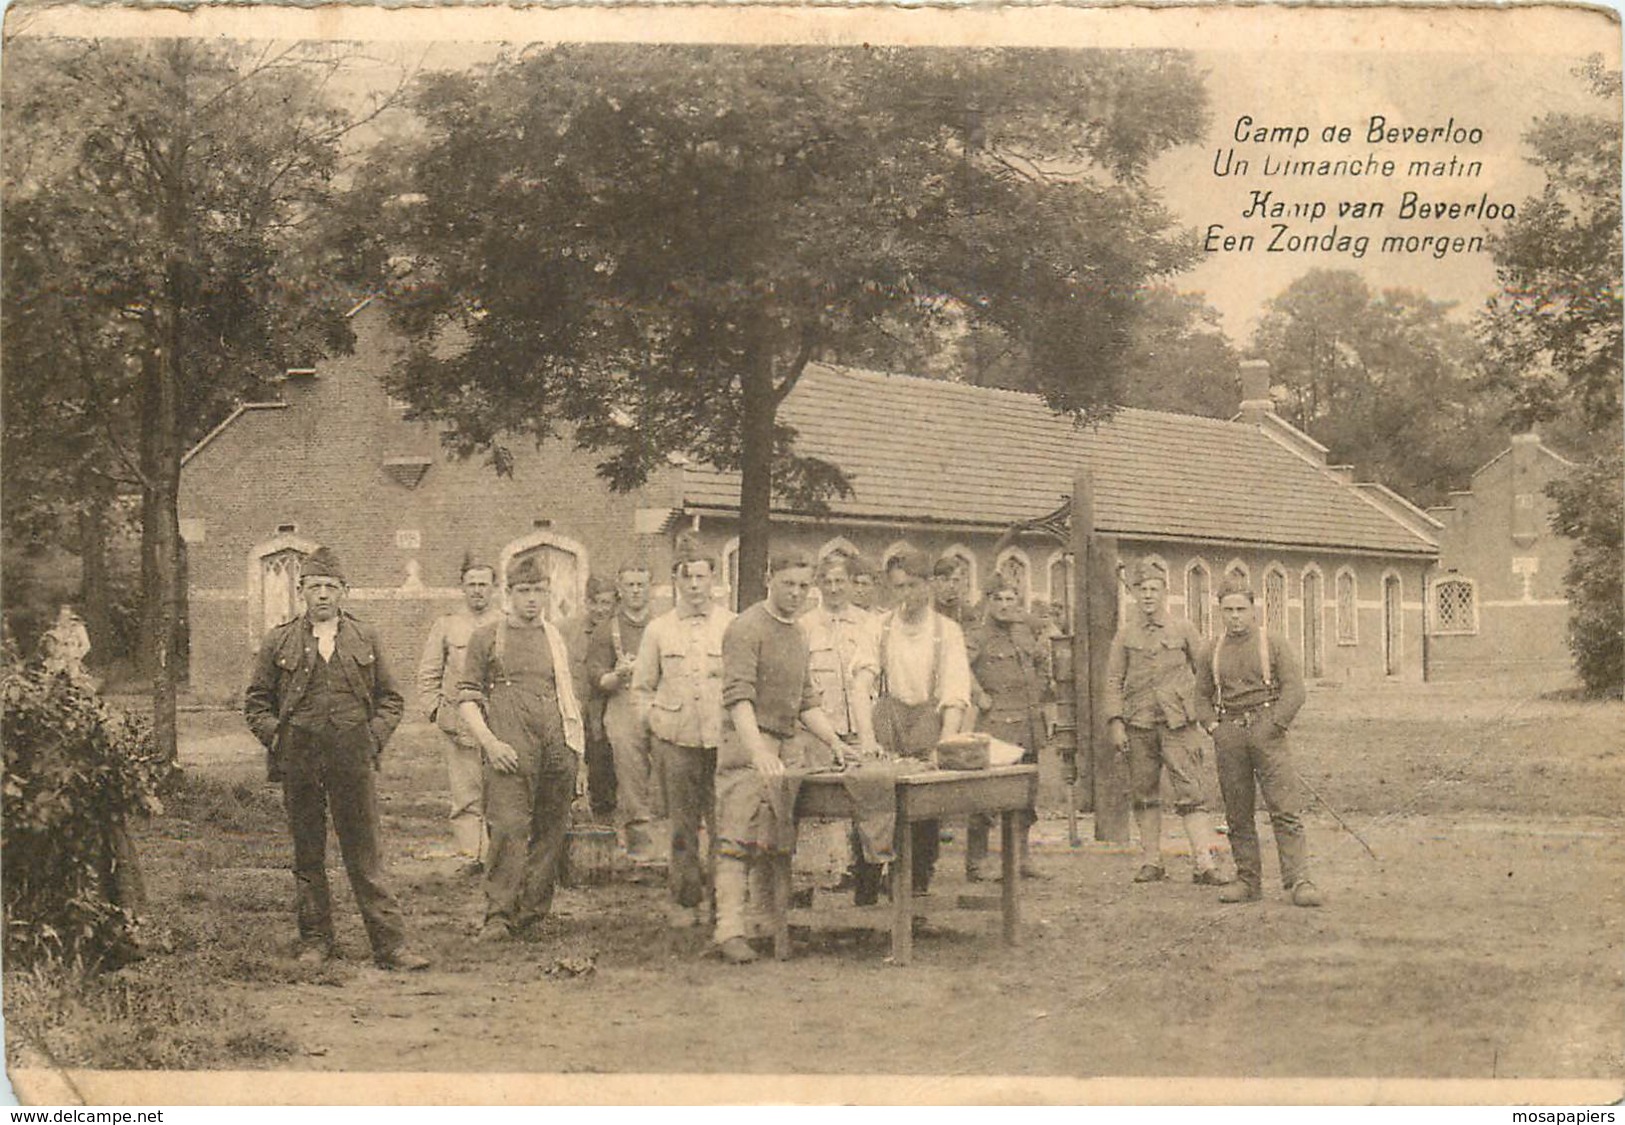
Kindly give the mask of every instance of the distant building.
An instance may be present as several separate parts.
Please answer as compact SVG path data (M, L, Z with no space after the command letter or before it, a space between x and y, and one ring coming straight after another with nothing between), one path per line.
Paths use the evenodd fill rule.
M1571 542L1550 529L1554 503L1545 493L1546 484L1569 473L1575 465L1547 447L1534 432L1514 436L1507 448L1473 474L1470 490L1452 493L1449 505L1429 510L1441 522L1439 567L1430 580L1428 603L1429 665L1432 680L1505 679L1560 682L1572 675L1572 657L1566 641L1569 606L1562 583L1571 553Z
M842 466L856 491L822 515L776 510L774 540L814 551L858 550L877 563L908 547L963 557L977 589L995 567L1014 578L1027 597L1066 607L1071 599L1070 560L1039 534L1022 536L995 558L992 551L1004 530L1057 508L1081 467L1092 473L1097 530L1110 537L1123 560L1154 554L1169 571L1172 606L1213 632L1213 592L1227 571L1250 577L1266 618L1300 648L1311 677L1323 679L1423 678L1424 577L1438 556L1438 522L1381 486L1353 484L1346 471L1326 465L1326 450L1272 413L1257 370L1241 414L1233 421L1125 408L1100 427L1074 427L1034 396L940 381L813 364L781 408L781 420L798 431L798 449ZM357 352L288 376L280 402L243 406L185 457L180 511L189 557L192 687L206 696L239 691L262 632L299 610L295 590L300 558L317 543L334 547L349 570L353 611L379 626L389 654L404 670L414 658L433 617L457 601L457 569L466 548L500 566L510 557L536 552L552 572L556 615L575 612L588 571L609 575L622 560L647 559L657 584L666 581L676 532L689 529L721 559L728 589L737 589L737 476L674 458L635 493L613 494L594 474L595 457L562 440L517 446L514 474L500 478L479 461L448 461L431 426L406 422L379 382L397 348L379 308L364 304L356 310Z

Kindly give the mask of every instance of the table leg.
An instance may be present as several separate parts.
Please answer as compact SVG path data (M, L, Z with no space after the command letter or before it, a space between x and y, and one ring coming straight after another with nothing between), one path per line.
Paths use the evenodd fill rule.
M896 837L891 885L893 897L894 915L892 939L892 958L895 965L910 964L912 951L913 895L912 885L913 841L912 824L899 815L896 821Z
M774 949L777 960L787 960L792 956L788 915L791 903L792 879L791 854L775 852L771 857L773 884L775 930L774 935Z
M1003 936L1007 944L1014 945L1018 943L1019 916L1018 888L1020 877L1017 851L1018 847L1017 816L1022 815L1017 811L1004 811L1001 816Z

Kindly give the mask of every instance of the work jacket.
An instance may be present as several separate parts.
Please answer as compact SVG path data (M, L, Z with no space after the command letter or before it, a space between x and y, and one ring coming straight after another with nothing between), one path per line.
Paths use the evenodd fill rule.
M271 630L261 643L252 676L244 695L243 713L250 729L266 749L269 780L282 780L282 755L290 716L308 691L316 661L321 659L308 617L303 615ZM381 752L403 715L404 701L389 671L374 630L342 611L329 666L364 704L375 757Z

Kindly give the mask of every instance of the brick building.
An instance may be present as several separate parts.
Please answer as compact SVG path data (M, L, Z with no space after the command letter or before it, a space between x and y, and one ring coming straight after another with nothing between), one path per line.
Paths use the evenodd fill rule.
M1172 606L1214 628L1212 593L1225 572L1248 574L1268 615L1302 651L1311 676L1323 679L1423 677L1423 584L1437 553L1438 522L1380 486L1354 484L1319 445L1277 417L1258 386L1233 421L1125 408L1101 427L1077 428L1027 394L813 364L781 408L781 419L799 430L799 448L842 466L856 490L821 516L782 510L775 515L775 540L821 553L846 546L879 561L906 547L961 556L978 588L995 567L1015 577L1029 598L1067 606L1071 562L1042 535L1023 536L992 557L1003 531L1056 509L1081 467L1093 474L1097 528L1124 559L1155 554L1169 570ZM298 609L294 591L300 557L318 543L334 547L348 567L353 611L378 626L395 663L409 668L433 616L457 604L457 569L466 549L500 566L516 554L536 552L554 575L555 614L574 612L588 571L609 574L622 560L646 559L658 583L666 576L677 531L689 529L722 560L729 588L736 588L738 477L674 459L633 494L612 494L594 474L594 458L562 440L516 449L516 472L504 479L480 462L447 460L430 426L406 422L379 382L396 349L379 308L356 311L356 354L288 375L281 402L243 406L187 455L182 476L181 513L189 560L192 686L202 696L239 692L260 634Z
M1572 471L1574 464L1548 448L1534 432L1514 436L1509 446L1472 475L1470 490L1452 493L1449 504L1429 511L1441 523L1439 568L1430 581L1428 604L1430 678L1453 680L1494 678L1560 684L1572 674L1572 658L1566 642L1569 605L1562 585L1572 545L1550 529L1554 503L1545 493L1546 484Z

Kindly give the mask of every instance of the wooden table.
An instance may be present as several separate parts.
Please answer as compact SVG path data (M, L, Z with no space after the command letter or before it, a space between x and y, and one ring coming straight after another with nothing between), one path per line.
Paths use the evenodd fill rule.
M892 933L892 960L902 966L911 962L914 907L912 888L912 823L978 813L1001 815L1003 936L1006 943L1016 945L1019 935L1018 814L1035 808L1038 783L1037 766L1017 765L974 771L933 770L896 778L895 860L891 866L891 887L894 910ZM802 782L796 806L796 817L851 818L854 808L839 774L809 774ZM788 911L791 866L789 856L781 856L774 869L775 956L785 960L790 954Z

